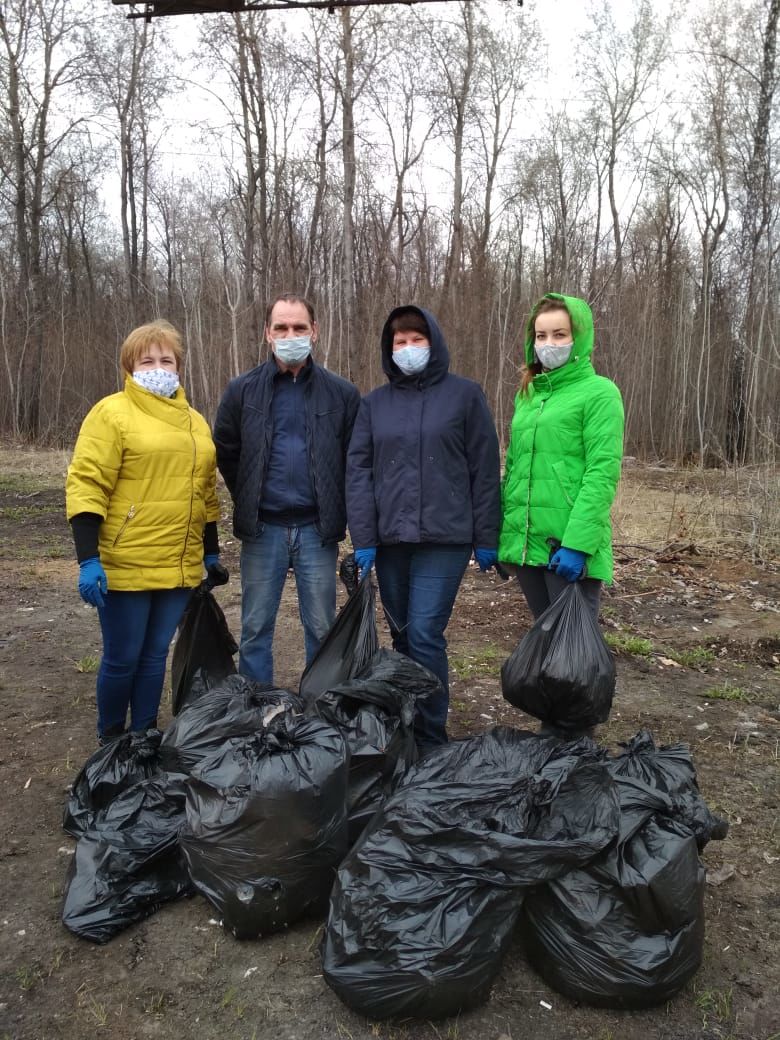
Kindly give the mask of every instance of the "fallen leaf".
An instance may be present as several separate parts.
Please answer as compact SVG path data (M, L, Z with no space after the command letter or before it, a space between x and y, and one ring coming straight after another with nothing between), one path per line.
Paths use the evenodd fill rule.
M673 667L677 668L681 667L679 663L672 659L662 656L658 658L660 663L668 667Z
M723 864L722 866L712 871L708 870L706 874L706 883L713 886L717 887L723 884L734 876L736 872L736 867L732 864Z

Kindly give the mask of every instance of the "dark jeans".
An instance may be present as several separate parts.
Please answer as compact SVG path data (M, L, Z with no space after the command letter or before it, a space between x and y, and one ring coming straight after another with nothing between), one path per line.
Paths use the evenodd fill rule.
M98 735L104 736L107 730L116 733L125 728L129 708L131 729L141 731L156 725L170 643L190 598L193 589L178 589L143 591L107 591L104 606L98 610L103 639L103 655L97 678Z
M390 625L394 649L422 665L439 678L442 690L437 695L419 704L415 724L416 741L421 749L447 742L446 725L449 701L448 663L444 633L451 615L457 593L471 553L471 545L453 545L401 543L397 545L377 547L376 570L380 594Z
M517 578L529 607L536 620L564 590L570 582L543 566L524 566L517 567ZM598 619L602 582L597 579L583 578L579 583L586 600L596 619Z

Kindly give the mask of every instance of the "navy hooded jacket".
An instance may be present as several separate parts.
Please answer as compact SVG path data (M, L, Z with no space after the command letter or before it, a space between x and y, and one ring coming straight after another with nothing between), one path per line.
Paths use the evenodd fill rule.
M382 367L389 381L363 397L348 450L346 484L348 523L354 548L401 543L469 544L481 548L496 548L501 517L499 448L495 426L482 389L474 381L449 373L449 351L435 317L427 311L416 307L400 307L390 313L381 335ZM389 323L400 312L411 310L421 313L428 325L431 350L428 366L419 375L405 376L391 359L393 334Z

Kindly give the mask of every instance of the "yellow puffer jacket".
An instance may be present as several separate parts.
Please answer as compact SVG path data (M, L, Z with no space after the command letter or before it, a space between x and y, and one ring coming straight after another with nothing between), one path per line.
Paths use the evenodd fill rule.
M84 511L102 516L98 549L111 591L137 591L198 586L203 576L203 536L205 523L218 520L219 511L216 490L216 455L209 427L201 415L189 406L181 387L169 400L144 389L128 376L123 391L99 400L84 419L66 479L67 520Z

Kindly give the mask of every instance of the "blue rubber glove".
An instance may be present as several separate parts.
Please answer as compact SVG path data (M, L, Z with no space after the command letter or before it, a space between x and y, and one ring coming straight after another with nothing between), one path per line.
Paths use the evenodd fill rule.
M104 596L108 589L107 578L99 557L95 556L84 561L80 565L78 587L80 595L85 602L97 608L104 606Z
M586 561L586 554L576 550L572 550L561 546L553 555L548 566L560 576L570 582L575 582L582 576Z
M229 581L229 572L220 562L220 553L206 553L203 561L207 576L206 582L209 589L224 585Z
M362 578L374 565L377 551L376 547L367 547L369 548L357 549L354 550L355 561L359 571L359 576Z
M474 548L474 557L478 565L481 572L487 572L496 565L498 559L496 550L484 548Z

